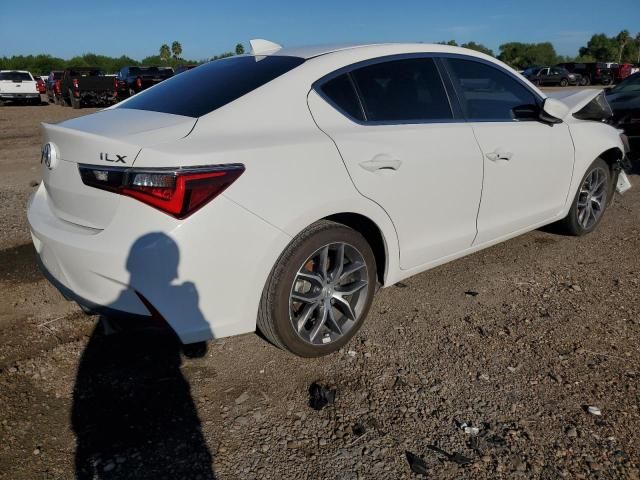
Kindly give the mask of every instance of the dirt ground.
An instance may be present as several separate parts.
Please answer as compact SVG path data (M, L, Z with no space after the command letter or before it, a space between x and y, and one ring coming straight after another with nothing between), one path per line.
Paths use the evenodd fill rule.
M304 360L280 351L256 335L217 340L202 348L183 349L166 331L143 329L113 333L113 323L87 316L53 289L38 271L25 219L26 200L39 180L39 121L56 121L93 111L42 105L38 107L0 107L0 480L106 479L414 479L405 452L421 457L426 478L639 479L640 471L640 178L631 176L635 188L615 201L595 233L579 239L540 230L423 274L379 292L364 327L345 350L322 359ZM337 390L335 404L318 411L309 408L309 387L314 381Z

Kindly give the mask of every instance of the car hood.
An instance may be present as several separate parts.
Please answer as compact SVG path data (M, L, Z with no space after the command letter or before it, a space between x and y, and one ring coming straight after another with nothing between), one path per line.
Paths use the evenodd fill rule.
M562 102L569 107L570 113L571 115L581 110L601 93L603 91L599 89L584 89L586 90L564 92L566 91L554 92L550 93L546 96L553 98Z

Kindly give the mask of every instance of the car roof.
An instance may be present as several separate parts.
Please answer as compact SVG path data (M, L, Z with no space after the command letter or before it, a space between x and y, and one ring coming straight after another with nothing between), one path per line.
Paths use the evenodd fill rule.
M384 54L385 47L392 47L396 49L403 47L413 51L419 49L425 52L444 53L454 53L482 57L486 57L486 55L476 51L459 47L439 44L434 44L417 42L409 43L346 43L292 47L285 47L268 53L267 55L300 57L307 60L316 57L346 50L363 49L371 49L380 50L380 54Z
M7 72L16 73L30 73L29 71L23 70L0 70L0 73L9 73Z

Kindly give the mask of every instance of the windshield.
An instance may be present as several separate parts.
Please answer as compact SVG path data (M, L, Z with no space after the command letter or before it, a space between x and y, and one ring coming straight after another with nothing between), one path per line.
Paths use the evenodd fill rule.
M611 92L616 93L625 93L636 92L640 93L640 73L636 73L626 79L611 90Z
M31 76L28 72L17 72L14 71L10 72L0 72L0 80L12 81L16 82L29 81L33 80Z
M143 91L117 107L152 111L192 117L199 117L215 110L239 98L298 66L304 62L303 58L283 56L238 56L225 59L213 61L173 77L148 90Z

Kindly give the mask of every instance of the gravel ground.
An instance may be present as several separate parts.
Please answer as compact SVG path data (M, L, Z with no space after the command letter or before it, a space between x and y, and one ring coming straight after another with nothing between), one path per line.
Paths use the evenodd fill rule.
M633 175L634 189L616 200L596 232L579 240L540 230L409 279L378 294L364 328L343 351L321 359L299 359L274 348L255 334L218 340L200 348L182 348L169 333L154 325L136 329L86 316L49 286L37 270L24 215L26 200L39 178L39 121L56 121L89 112L54 106L0 108L0 268L0 479L271 479L294 478L331 479L413 479L406 452L419 456L424 478L640 479L640 350L640 179ZM336 390L335 403L317 411L309 407L309 386L314 382Z

